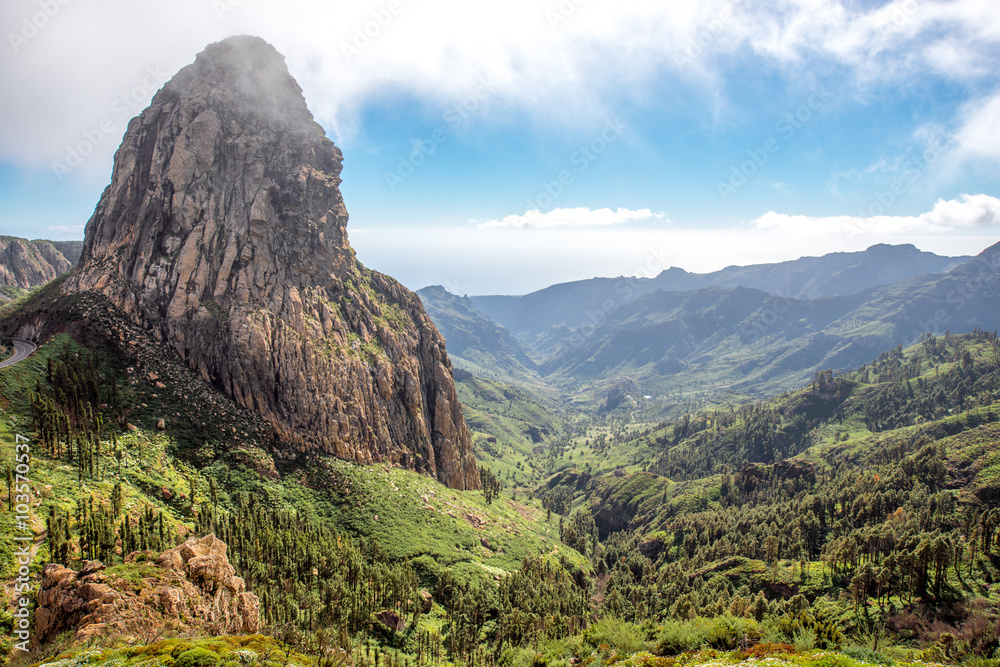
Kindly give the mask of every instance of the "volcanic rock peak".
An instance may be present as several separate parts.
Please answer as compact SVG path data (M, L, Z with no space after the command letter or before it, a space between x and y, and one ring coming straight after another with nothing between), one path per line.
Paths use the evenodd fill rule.
M339 190L342 155L314 120L280 53L260 38L241 36L210 45L161 89L144 112L132 120L116 155L112 178L87 226L81 264L64 289L71 291L99 290L138 322L172 345L202 376L269 420L279 436L281 456L320 450L356 462L387 461L431 474L453 487L476 488L478 476L442 338L428 318L416 296L387 276L367 270L355 259L346 235L347 213Z

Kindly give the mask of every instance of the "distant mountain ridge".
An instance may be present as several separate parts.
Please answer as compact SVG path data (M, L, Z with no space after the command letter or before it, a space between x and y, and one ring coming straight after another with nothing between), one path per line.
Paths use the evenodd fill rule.
M604 278L560 284L520 297L474 297L463 299L478 308L477 321L493 318L496 327L509 329L534 360L541 380L566 392L588 392L595 403L604 402L625 379L636 384L639 393L663 404L668 396L771 395L806 382L817 369L848 369L864 364L884 349L910 344L925 334L1000 328L1000 247L998 243L972 259L943 257L908 246L874 246L861 253L839 253L778 264L728 268L703 276L672 268L651 279ZM443 332L456 328L445 309L432 312ZM465 343L461 355L472 356L478 351Z
M494 374L501 378L524 379L537 376L535 364L528 354L526 347L505 328L480 311L468 297L460 297L451 294L441 286L430 286L417 291L427 313L436 324L447 342L449 354L457 365L482 376Z
M558 326L577 327L592 324L598 313L660 289L668 291L689 291L711 286L751 288L779 296L801 299L854 294L868 288L891 284L912 276L948 272L971 257L947 257L921 251L911 244L897 245L877 244L863 251L830 253L819 257L806 257L779 263L729 267L706 274L691 273L676 267L669 268L653 278L597 278L554 285L523 296L484 295L470 297L479 309L516 334L536 336L549 327Z
M43 240L35 240L31 243L39 243L41 242L50 244L58 250L70 262L71 266L76 266L81 256L83 249L83 239L79 240L63 240L59 241Z
M39 286L49 282L72 268L72 264L55 246L52 242L39 240L33 241L16 237L0 236L0 286L5 286L14 290L24 290Z

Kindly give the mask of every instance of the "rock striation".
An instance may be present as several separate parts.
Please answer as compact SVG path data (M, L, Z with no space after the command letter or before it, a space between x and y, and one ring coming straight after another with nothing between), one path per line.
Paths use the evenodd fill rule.
M0 285L5 285L25 289L45 284L71 269L72 265L51 243L44 241L30 241L21 238L0 236Z
M131 121L115 158L112 178L87 225L80 264L63 286L65 291L99 290L135 321L176 349L189 365L244 406L254 409L272 424L280 441L275 454L287 457L319 451L360 463L387 462L429 474L453 488L477 488L478 474L444 342L415 295L388 276L366 269L355 257L347 236L348 215L339 188L343 155L314 120L280 53L258 37L240 36L210 45L157 92L147 110Z
M153 561L151 552L134 552L127 557L125 565L108 570L98 561L85 561L78 572L53 562L44 567L35 616L37 641L44 644L63 632L74 631L77 641L107 635L148 639L168 633L253 634L260 630L259 598L245 590L244 580L236 576L226 554L226 544L211 534L200 539L190 538L178 547L166 551Z
M33 244L45 243L49 244L59 251L72 266L76 266L81 256L83 244L82 240L59 241L34 240Z

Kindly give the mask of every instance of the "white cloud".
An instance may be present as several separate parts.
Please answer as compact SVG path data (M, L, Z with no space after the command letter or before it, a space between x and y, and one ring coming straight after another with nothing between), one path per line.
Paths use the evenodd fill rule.
M829 0L787 0L769 11L759 11L745 27L745 40L755 50L787 63L800 63L817 55L852 67L859 81L884 82L926 72L928 68L949 79L968 80L992 75L983 56L984 50L996 48L1000 33L994 18L995 4L990 0L893 0L880 7L865 11L852 3Z
M81 238L84 233L85 226L81 224L79 225L65 225L49 226L44 229L44 231L48 237L57 236L61 237L68 236L74 239Z
M674 265L701 274L729 266L776 262L835 252L861 251L874 244L912 244L922 250L950 256L974 255L997 242L997 228L966 228L965 233L886 233L876 229L869 234L805 234L778 229L762 230L748 227L726 230L683 228L673 225L586 226L567 234L565 229L551 228L534 230L528 243L522 229L506 229L397 227L390 232L359 235L351 242L367 267L388 273L412 289L440 283L456 294L522 294L557 283L596 277L636 276L652 277Z
M984 194L972 195L962 194L958 200L938 200L930 211L916 216L900 216L880 215L868 217L850 216L835 216L821 217L802 215L792 215L770 211L753 221L752 226L758 229L788 234L818 236L844 234L866 236L883 235L938 234L964 230L971 230L1000 225L1000 199Z
M268 3L251 0L176 0L167 11L155 3L105 0L100 3L67 3L16 50L7 38L1 46L0 160L47 166L104 123L113 125L86 164L103 177L128 118L145 106L153 92L145 87L147 67L173 72L188 63L205 44L237 33L259 34L284 53L317 118L341 141L352 137L361 109L390 90L408 94L443 111L474 96L484 76L497 83L476 117L505 116L512 108L546 124L583 123L608 116L625 95L639 100L652 93L651 81L682 81L702 91L707 105L726 107L725 67L749 52L783 66L788 77L809 77L823 60L845 65L859 80L880 82L925 75L929 68L946 78L963 80L993 76L985 66L1000 41L993 0L896 0L876 9L846 0L790 0L770 5L722 0L694 3L635 0L626 3L513 0L503 3L469 3L465 0L400 0L392 14L386 0L369 0L355 3L308 0ZM0 23L16 34L39 8L37 0L11 0L0 5ZM150 26L170 39L150 39Z
M653 213L649 208L634 210L619 208L615 210L604 208L594 210L584 207L575 208L557 208L545 213L535 210L529 210L524 215L511 214L502 219L480 222L476 225L482 229L496 228L535 229L558 227L604 226L615 225L641 220L662 219L666 217L664 213Z
M961 162L970 161L986 161L995 165L1000 163L1000 92L996 92L992 96L967 104L961 114L961 125L954 135L954 140L956 144L954 160Z

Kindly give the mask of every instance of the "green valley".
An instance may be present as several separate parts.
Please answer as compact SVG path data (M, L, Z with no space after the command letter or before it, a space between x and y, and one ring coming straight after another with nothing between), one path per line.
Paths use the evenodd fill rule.
M777 665L949 662L988 656L997 650L1000 564L1000 452L1000 346L992 333L926 337L914 347L891 349L853 373L818 372L808 385L766 401L712 405L667 421L643 422L635 407L593 415L557 406L528 388L455 373L485 482L482 491L453 491L424 475L385 465L359 466L316 454L287 465L266 452L266 426L173 360L172 353L110 308L86 298L60 298L61 328L28 361L0 372L5 412L2 457L11 462L15 433L33 439L31 480L40 501L31 511L38 545L33 572L51 560L100 559L111 567L134 549L163 550L189 535L214 533L228 544L235 570L260 597L266 638L246 640L151 639L144 648L110 643L85 651L62 640L46 648L52 664L139 664L155 654L160 664L188 664L186 657L203 650L208 664L241 664L251 652L274 664L337 664L336 654L355 664L561 664L566 661L632 664L726 664L770 656ZM30 313L52 308L52 288L20 305Z

